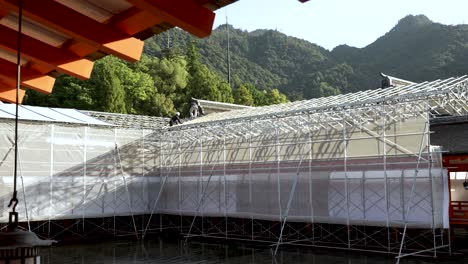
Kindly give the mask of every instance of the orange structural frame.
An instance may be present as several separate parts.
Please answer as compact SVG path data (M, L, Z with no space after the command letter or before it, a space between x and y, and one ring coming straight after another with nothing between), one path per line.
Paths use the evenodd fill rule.
M183 0L175 1L153 0L125 0L105 1L98 7L92 4L75 6L66 1L44 0L22 0L22 14L27 23L29 31L23 30L21 37L21 77L20 84L23 89L30 89L47 94L51 93L57 76L61 74L66 74L81 79L89 79L94 65L93 61L107 55L113 55L130 62L138 61L142 55L144 43L144 39L173 27L179 27L199 37L205 37L211 34L215 15L214 10L238 0ZM0 24L0 69L0 100L11 102L15 101L16 71L17 67L14 60L18 50L18 33L13 20L18 17L20 0L0 0L0 18L8 17L6 23ZM20 99L19 104L24 96L23 90Z
M56 30L65 33L71 37L101 49L106 52L123 58L130 61L136 61L140 58L144 45L143 41L134 38L120 31L113 29L59 3L52 0L25 0L23 3L23 11L27 17ZM4 0L3 7L14 10L18 10L18 0Z
M16 88L10 87L3 87L1 83L0 84L0 98L5 101L11 103L15 103L16 101ZM19 101L20 103L23 99L25 94L25 91L21 89L19 91Z
M211 34L215 16L214 12L200 5L194 0L165 1L157 0L127 0L141 10L147 10L157 17L161 17L163 20L179 26L181 28L193 34L198 37L205 37Z
M26 67L21 67L21 85L34 90L47 94L51 93L53 86L55 82L55 78L41 73ZM16 81L17 65L11 62L1 59L0 60L0 76L8 86L15 87Z

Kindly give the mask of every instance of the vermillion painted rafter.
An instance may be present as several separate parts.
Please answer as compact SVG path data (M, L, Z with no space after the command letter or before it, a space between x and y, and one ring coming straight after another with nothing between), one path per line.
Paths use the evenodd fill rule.
M15 102L16 73L17 67L15 63L18 50L17 35L19 5L21 3L24 22L21 39L21 80L20 84L22 89L32 89L46 94L51 93L56 77L62 73L82 79L89 79L93 66L93 61L110 54L130 62L138 61L143 51L143 40L174 27L178 27L198 37L205 37L211 34L215 15L213 11L238 0L128 0L102 1L86 3L79 0L0 0L0 54L0 101ZM21 89L20 96L21 102L25 91Z
M205 37L211 34L215 15L211 10L197 4L196 0L181 0L177 1L159 0L127 0L140 9L148 11L165 21L175 25L193 34L198 37Z
M54 47L30 37L22 34L21 54L26 58L37 63L44 64L57 70L58 71L83 79L89 79L93 66L93 62L87 59L81 58L63 49ZM13 53L16 53L17 47L17 31L11 29L0 25L0 45L3 48Z
M16 88L4 86L4 85L0 83L0 100L3 101L11 103L15 103L16 101ZM24 97L25 93L25 91L21 89L20 88L18 97L19 99L19 103L21 103Z
M137 33L147 29L155 25L159 24L163 22L162 18L158 17L151 13L137 8L133 7L115 16L110 20L108 25L116 28L127 34L131 35L135 35Z
M21 67L21 85L37 91L43 93L47 94L51 93L55 80L56 79L52 77L30 69L26 67ZM16 79L17 67L14 63L1 59L0 60L0 76L8 80L8 84L14 87L16 83Z
M107 26L59 3L52 0L23 0L23 11L25 16L48 27L63 33L75 39L96 47L105 53L112 54L128 61L137 61L141 56L143 48L143 41L132 37L125 33ZM17 11L18 7L18 0L3 0L0 3L1 8Z

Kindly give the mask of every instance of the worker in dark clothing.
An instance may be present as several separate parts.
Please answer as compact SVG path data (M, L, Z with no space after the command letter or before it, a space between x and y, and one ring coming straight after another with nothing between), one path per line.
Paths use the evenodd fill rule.
M197 101L198 107L198 112L199 116L205 115L204 110L199 101Z
M190 106L189 112L191 120L192 119L196 118L198 117L199 105L199 104L197 100L192 100Z
M170 119L169 124L171 126L179 124L182 124L182 122L180 118L180 113L178 112Z
M390 79L388 77L384 77L381 81L381 88L387 88L392 86L391 83Z
M197 100L193 100L191 101L191 105L189 111L189 112L191 119L197 118L199 116L205 115L203 107L201 106L199 101Z

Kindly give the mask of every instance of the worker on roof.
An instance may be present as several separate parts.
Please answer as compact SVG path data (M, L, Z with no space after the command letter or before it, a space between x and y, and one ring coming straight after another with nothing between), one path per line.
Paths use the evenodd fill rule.
M190 113L190 118L192 119L197 118L198 114L198 100L192 100L190 104L189 115Z
M180 112L176 112L176 114L170 119L169 124L171 126L179 124L182 124L182 122L180 118Z
M199 101L197 101L198 105L198 114L201 116L205 115L204 110Z

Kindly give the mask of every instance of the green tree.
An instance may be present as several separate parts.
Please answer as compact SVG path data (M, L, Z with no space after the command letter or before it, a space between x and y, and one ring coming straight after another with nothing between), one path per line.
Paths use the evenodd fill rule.
M28 90L24 100L24 104L48 107L54 107L73 108L85 110L94 110L94 100L92 97L92 91L85 81L82 81L67 75L63 75L57 78L53 91L50 95L43 94L32 90Z
M279 104L288 102L286 95L280 93L278 89L271 89L273 90L268 90L266 96L266 101L268 105L275 104Z
M144 73L151 77L153 84L152 91L149 96L145 109L150 115L167 116L173 115L176 111L176 106L185 103L185 92L188 80L187 63L183 57L174 55L166 57L160 59L156 57L143 56L139 63L129 65L136 71Z
M125 95L125 91L121 81L115 68L115 58L108 56L95 63L93 74L89 81L93 88L93 96L95 100L96 109L100 111L118 113L126 113Z
M245 85L242 85L236 89L234 93L234 102L238 104L250 106L254 106L254 99L250 91Z
M196 46L192 43L187 55L187 70L189 74L185 97L185 102L180 104L179 106L184 112L188 112L189 104L191 98L203 99L208 100L224 102L233 102L231 87L215 73L211 71L208 67L200 62L200 55L197 50Z

